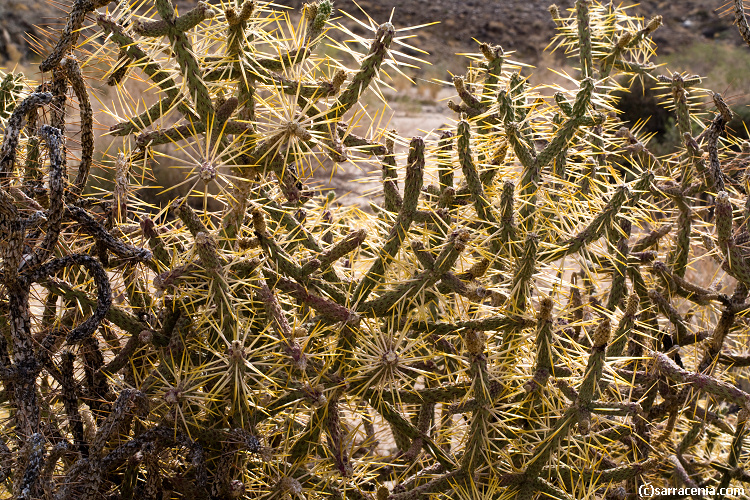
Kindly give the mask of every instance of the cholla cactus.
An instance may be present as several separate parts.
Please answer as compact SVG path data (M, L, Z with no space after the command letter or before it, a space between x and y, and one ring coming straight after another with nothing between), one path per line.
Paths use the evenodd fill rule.
M745 313L750 282L746 189L733 139L722 136L732 113L719 95L699 89L700 77L658 74L648 62L659 17L644 23L613 6L578 0L570 14L550 9L559 30L555 45L575 57L579 68L570 88L531 88L501 47L482 44L466 75L454 77L456 123L434 137L403 139L396 132L360 131L361 99L369 87L377 90L384 65L398 69L399 30L389 23L372 27L372 38L338 46L356 57L353 69L317 50L333 23L329 0L306 5L298 26L266 4L224 2L178 14L169 0L156 0L151 17L141 17L138 4L76 1L58 43L41 65L53 78L29 92L13 74L0 84L0 117L6 129L0 156L0 221L4 286L0 370L4 390L0 474L13 498L440 498L634 498L642 485L726 488L748 480L743 445L750 396L738 383L747 365ZM671 100L685 147L660 159L616 117L612 93L621 75L659 78ZM109 112L120 119L108 133L126 139L114 163L112 197L87 192L93 159L93 115L78 54L99 38L78 42L89 13L103 41L86 61L110 62L104 78L119 95ZM306 185L308 176L326 160L380 163L385 203L369 214L339 206ZM185 152L183 184L189 191L160 210L138 200L138 172L172 161L162 145ZM81 159L71 156L66 134L68 84L80 108ZM144 108L127 93L128 80L150 79L151 104ZM718 113L705 124L693 97L710 94ZM715 276L726 277L734 291L715 286ZM738 0L740 29L749 30Z

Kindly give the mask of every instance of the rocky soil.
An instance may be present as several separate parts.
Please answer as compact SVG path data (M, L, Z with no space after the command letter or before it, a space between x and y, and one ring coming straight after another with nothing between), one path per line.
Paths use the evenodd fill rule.
M440 58L458 52L475 49L474 39L502 45L504 49L515 51L527 60L537 58L553 33L554 26L547 11L550 0L359 0L358 4L378 23L388 20L393 12L393 21L397 28L439 21L439 24L423 28L416 44ZM655 36L661 54L668 54L692 43L720 40L738 44L742 42L733 26L733 17L725 0L643 0L633 11L647 18L659 13L664 19L664 25ZM60 14L72 0L0 0L0 60L16 60L30 57L30 40L43 34L45 29L61 27ZM334 6L352 13L359 11L352 0L338 0ZM305 0L276 0L277 5L299 8ZM560 9L570 8L575 0L557 0ZM190 0L179 0L178 5L188 7L196 2Z
M536 58L552 37L555 26L547 9L551 3L556 3L561 10L571 8L575 0L459 0L363 0L356 2L377 21L386 20L395 8L394 19L396 26L411 25L440 21L440 24L425 28L425 48L439 54L446 49L475 45L471 38L501 45L506 50L516 51L520 56ZM649 18L658 14L663 16L664 24L654 36L662 54L667 54L692 43L721 39L736 43L742 43L737 31L733 27L733 16L725 0L643 0L631 12ZM337 3L338 8L349 8L352 0L343 0ZM298 0L288 0L282 3L296 6L304 3ZM622 4L633 4L637 2L626 1Z

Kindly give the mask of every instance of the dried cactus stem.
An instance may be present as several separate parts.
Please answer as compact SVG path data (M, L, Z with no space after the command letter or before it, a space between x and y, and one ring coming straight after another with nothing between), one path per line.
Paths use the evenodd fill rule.
M65 180L63 176L64 162L63 151L64 147L62 134L59 130L43 124L38 133L46 142L48 148L50 165L49 170L48 183L49 187L48 192L49 207L47 211L46 235L38 247L34 249L33 253L24 257L24 261L16 268L21 272L37 266L46 260L51 254L57 244L60 233L65 212L63 199L65 186Z
M79 104L79 109L81 121L81 136L80 138L82 150L81 157L76 178L73 184L72 188L74 195L81 195L87 183L89 173L93 159L94 149L93 120L93 112L79 64L74 57L70 56L63 59L61 63L65 70L66 76L70 82Z
M2 146L0 149L0 182L3 182L3 186L7 185L7 180L14 170L18 147L20 133L27 116L34 109L38 107L51 102L53 98L53 94L46 92L37 92L31 94L15 107L7 123Z
M665 354L657 352L653 354L656 367L660 373L677 382L689 384L695 388L700 390L704 390L709 393L722 400L736 404L742 408L746 409L750 409L750 395L731 384L716 379L710 376L696 373L691 373L681 368Z
M45 461L45 450L44 446L45 440L43 434L39 433L35 433L28 438L23 452L25 456L23 474L18 474L17 479L14 485L14 497L20 500L30 500L38 495L37 489L41 471ZM19 473L21 468L19 467Z
M85 254L74 254L50 261L38 268L32 270L24 277L24 281L29 284L45 280L54 275L61 270L76 265L85 267L96 285L97 305L91 317L86 320L68 332L67 341L70 344L78 343L90 337L96 330L101 322L105 318L112 303L112 296L111 287L108 275L97 259Z
M74 437L74 443L83 457L88 456L88 444L85 439L83 423L78 406L78 401L73 369L74 354L70 352L66 352L61 355L60 372L63 378L63 384L64 403L66 411L68 415L68 421L71 429L71 433Z
M123 243L106 230L94 217L85 210L75 206L69 205L66 208L66 217L69 217L78 222L80 230L92 236L97 242L116 255L121 258L133 262L142 262L151 266L153 257L150 251Z
M66 24L56 45L53 49L50 54L40 65L40 71L45 72L53 70L68 53L73 49L77 42L86 15L96 9L107 5L112 0L76 0L73 5Z
M739 29L740 34L747 44L750 45L750 26L748 26L748 22L746 16L744 12L744 4L743 0L734 0L734 4L735 20Z

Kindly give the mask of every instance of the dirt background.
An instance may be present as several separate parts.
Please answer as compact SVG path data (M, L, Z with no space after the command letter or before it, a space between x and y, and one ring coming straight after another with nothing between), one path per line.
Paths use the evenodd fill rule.
M394 25L398 28L439 21L440 24L422 28L416 44L439 58L451 57L452 53L475 49L476 45L472 38L500 45L506 50L515 51L524 58L537 59L553 33L554 26L548 12L549 0L359 0L358 4L378 23L388 20L393 15ZM633 12L646 17L661 14L665 24L654 36L661 54L668 54L697 42L720 41L735 44L743 43L733 26L732 7L723 0L642 0ZM0 59L16 60L29 57L30 40L43 34L45 29L60 27L60 14L72 3L65 0L0 0ZM355 13L358 9L352 0L337 0L335 7ZM277 5L300 8L304 0L278 0ZM572 7L574 0L558 0L557 4L562 10ZM177 5L188 8L196 2L179 0Z
M554 26L547 8L555 2L561 10L572 8L575 0L469 0L363 0L356 2L377 22L388 20L392 11L395 27L417 25L438 21L439 24L421 29L417 45L440 58L448 57L456 51L475 50L476 40L500 45L507 51L514 51L521 57L536 61L554 33ZM663 16L664 25L653 36L662 54L668 54L697 42L720 41L739 44L743 43L733 24L733 12L725 0L694 1L690 0L644 0L632 9L633 13L648 18L658 14ZM357 9L352 0L341 0L335 4L338 8ZM288 0L278 3L299 8L305 2L298 0ZM637 3L616 1L625 5Z

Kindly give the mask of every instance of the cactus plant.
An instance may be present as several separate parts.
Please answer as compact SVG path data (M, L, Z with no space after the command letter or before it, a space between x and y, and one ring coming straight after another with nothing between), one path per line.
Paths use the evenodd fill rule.
M0 156L0 240L3 290L0 344L1 409L0 478L12 498L441 498L635 498L643 485L722 489L748 482L745 429L750 396L745 390L749 269L746 180L723 168L737 153L725 127L732 114L720 95L699 89L699 76L661 74L649 61L660 17L644 22L616 6L578 0L570 13L549 8L559 32L553 44L575 58L578 68L569 88L531 88L502 48L482 43L465 76L454 76L456 121L436 136L404 138L395 131L360 131L364 92L380 84L384 66L398 68L399 30L389 22L373 27L364 52L344 43L359 65L351 68L320 50L335 11L329 0L306 5L298 26L265 3L225 1L178 13L170 0L155 0L149 18L136 2L76 1L58 41L40 67L53 78L37 87L20 75L5 75L0 86L0 120L5 130ZM671 101L685 146L668 157L654 157L641 137L618 120L613 96L622 75L659 79ZM367 215L305 185L312 170L326 161L368 161L382 167L384 203ZM109 112L120 118L108 134L125 139L111 163L94 164L93 115L86 81L102 61L111 63L101 78L119 95ZM183 183L190 193L156 208L138 198L140 172L170 161L162 144L190 155ZM71 155L68 84L80 111L81 155ZM148 107L129 99L127 81L144 78L151 82ZM111 169L112 194L92 194L92 167ZM709 96L718 113L706 121L691 96ZM749 32L740 0L735 1L740 31ZM733 290L715 286L714 275L726 278Z

